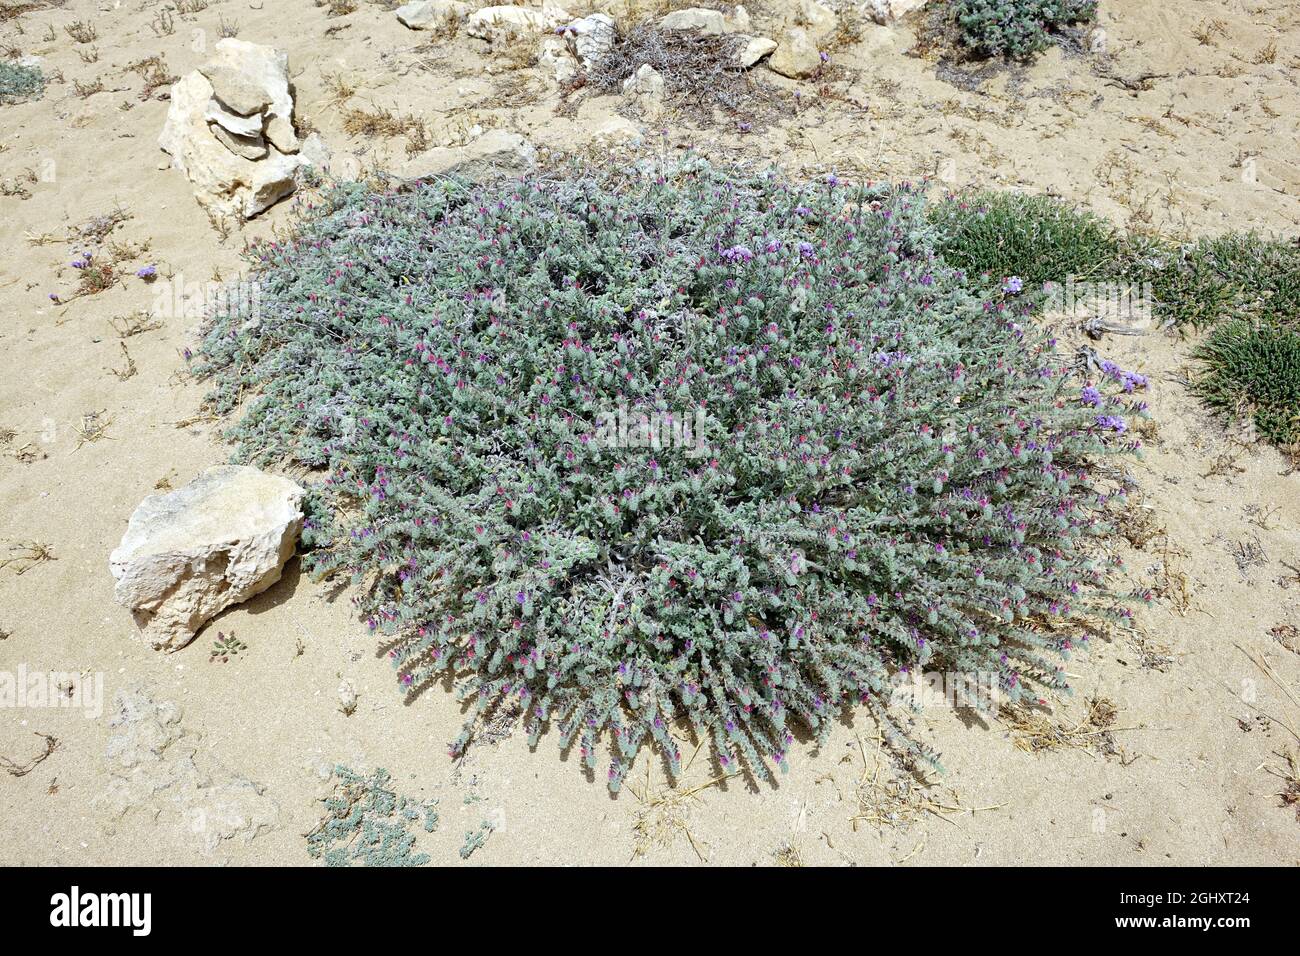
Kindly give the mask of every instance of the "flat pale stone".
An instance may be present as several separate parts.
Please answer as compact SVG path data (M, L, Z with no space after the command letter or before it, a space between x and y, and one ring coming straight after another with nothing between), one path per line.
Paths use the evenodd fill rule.
M295 153L299 147L292 123L294 105L288 71L288 53L271 47L242 41L235 38L223 38L215 44L213 58L198 69L212 84L215 97L230 111L246 117L258 112L265 112L265 136L282 153Z
M806 78L814 74L821 64L820 52L816 44L805 29L797 28L790 31L781 41L776 50L770 57L767 64L769 68L780 75L792 78Z
M465 18L470 10L468 4L454 0L415 0L398 8L395 12L397 19L405 26L413 30L436 30Z
M741 67L747 69L752 67L776 50L778 45L775 40L765 37L749 37L746 44L737 54L736 59Z
M229 132L237 136L252 137L261 136L263 129L264 121L260 112L245 116L231 112L223 107L217 98L213 97L209 101L204 117L208 122L217 124Z
M572 18L560 7L545 2L539 9L514 6L489 6L472 13L466 21L466 34L495 43L532 33L549 32Z
M733 14L729 16L720 11L704 8L688 8L668 13L659 22L659 29L664 30L686 30L695 31L708 35L716 35L728 33L746 33L750 27L750 17L743 6L737 6Z
M234 154L244 159L255 161L264 158L268 153L268 148L264 137L259 133L254 136L244 136L233 134L221 126L215 123L209 123L209 129L213 136L224 146Z
M536 149L520 134L494 128L464 146L434 148L408 161L398 172L399 177L409 183L445 176L453 175L473 181L482 181L497 175L520 175L531 169L536 160Z
M246 466L219 466L207 470L182 489L145 498L132 515L122 541L110 556L110 569L116 581L115 601L131 610L137 624L155 648L173 651L188 644L207 621L224 609L260 593L279 580L283 565L294 552L303 521L301 506L304 490L293 482Z

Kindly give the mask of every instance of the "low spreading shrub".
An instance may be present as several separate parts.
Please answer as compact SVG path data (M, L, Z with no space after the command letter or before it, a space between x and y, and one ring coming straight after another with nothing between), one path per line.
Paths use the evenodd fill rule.
M1099 628L1128 612L1106 587L1094 540L1123 500L1112 456L1138 448L1124 428L1142 379L1111 367L1102 381L1085 384L1028 320L1017 296L981 296L939 258L922 196L909 188L859 187L742 174L694 162L615 178L580 172L472 187L447 181L395 193L343 185L306 213L292 240L254 246L259 311L213 316L201 350L215 410L243 414L231 433L245 461L295 461L320 471L304 536L316 574L349 573L360 609L387 649L408 696L454 677L474 709L452 752L467 746L476 720L519 706L534 742L549 725L594 768L602 739L611 742L610 786L616 789L640 748L650 742L679 770L675 725L713 742L722 768L769 779L802 724L822 738L844 705L865 704L896 745L930 756L905 734L888 701L902 672L923 669L990 675L1010 700L1067 685L1062 660Z
M963 45L978 56L1004 56L1015 59L1027 58L1051 45L1053 34L1062 28L1093 19L1097 6L1096 0L956 0L956 16Z
M0 61L0 104L11 104L38 97L44 92L45 80L39 67L27 66L14 62Z

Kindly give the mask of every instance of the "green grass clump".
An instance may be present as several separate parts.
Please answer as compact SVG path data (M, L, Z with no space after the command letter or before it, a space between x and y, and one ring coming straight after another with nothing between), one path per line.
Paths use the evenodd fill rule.
M1196 353L1204 365L1204 373L1193 389L1211 407L1231 419L1249 413L1259 434L1285 448L1300 448L1300 332L1270 324L1258 324L1243 320L1233 320L1217 326Z
M1253 317L1293 328L1300 328L1300 247L1293 241L1270 240L1253 233L1230 233L1178 246L1156 240L1132 241L1123 268L1129 279L1151 282L1158 312L1180 326L1205 327L1229 318Z
M0 61L0 103L11 104L38 97L44 91L45 81L42 71L37 67L28 67L14 62Z
M1097 0L955 0L955 14L963 45L977 56L1005 56L1012 59L1026 59L1050 45L1054 34L1064 27L1094 19L1097 6Z
M1037 287L1046 282L1062 283L1068 278L1085 279L1103 278L1118 272L1122 241L1113 226L1102 219L1055 198L1014 192L986 191L949 197L933 207L930 218L941 234L937 247L947 262L974 276L987 273L997 283L1010 276L1019 276L1027 287Z
M987 274L990 288L1016 275L1024 281L1025 295L1034 301L1044 283L1080 280L1142 290L1150 298L1155 317L1177 328L1215 328L1210 340L1199 352L1204 372L1194 391L1214 410L1232 414L1249 408L1260 434L1285 448L1294 445L1300 408L1294 371L1295 339L1300 330L1300 247L1293 241L1269 239L1254 233L1230 233L1181 244L1153 236L1121 234L1103 220L1053 198L1009 192L979 192L949 198L935 207L929 217L939 233L938 247L947 262L975 274Z

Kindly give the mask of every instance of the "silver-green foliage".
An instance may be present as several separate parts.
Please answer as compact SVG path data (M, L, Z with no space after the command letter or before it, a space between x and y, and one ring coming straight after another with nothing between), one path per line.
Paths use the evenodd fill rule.
M892 740L917 751L890 716L889 691L902 668L992 673L1009 698L1066 686L1062 660L1122 604L1104 588L1105 566L1090 543L1119 499L1108 459L1130 449L1119 397L1083 391L1066 358L1032 326L1014 295L983 299L939 259L921 195L907 188L861 187L742 174L696 162L611 179L583 173L470 187L448 181L398 193L343 186L306 214L292 240L255 247L261 314L216 317L202 347L217 410L243 412L233 434L247 460L296 461L321 471L305 536L316 573L350 573L362 612L387 646L404 692L413 696L451 674L475 703L471 719L517 703L535 740L549 724L594 768L601 739L611 742L610 785L615 789L641 746L651 741L677 770L680 751L669 729L680 719L714 743L720 764L765 778L785 761L795 724L824 735L843 705L861 702L884 723ZM682 447L612 447L598 440L598 417L617 409L699 417L704 456Z
M430 860L429 854L412 852L416 839L415 827L419 826L426 832L435 832L439 821L436 799L421 801L398 795L388 788L389 774L381 768L368 776L362 776L343 766L337 766L332 773L336 788L323 802L327 815L307 837L309 853L332 867L346 867L358 862L366 866L389 867L422 866Z
M14 103L40 96L44 92L45 80L43 74L39 67L22 65L14 62L0 61L0 104Z

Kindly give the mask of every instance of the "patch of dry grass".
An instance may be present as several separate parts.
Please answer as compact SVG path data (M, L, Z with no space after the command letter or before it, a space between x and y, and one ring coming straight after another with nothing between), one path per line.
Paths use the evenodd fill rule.
M680 782L672 784L655 784L652 779L652 761L647 761L645 780L639 791L633 784L627 787L641 804L633 827L634 847L631 860L643 856L652 849L667 847L680 837L684 837L701 862L708 863L708 857L694 837L689 824L689 811L699 800L700 793L721 783L735 774L723 774L693 786L683 786ZM688 773L703 744L702 741L682 771L683 778Z
M0 569L11 568L20 576L38 564L56 559L52 549L48 544L33 540L29 541L20 541L10 545L8 549L8 556L0 559Z
M1279 778L1282 782L1282 790L1277 794L1283 806L1294 809L1297 821L1300 821L1300 760L1294 750L1288 749L1277 754L1283 760L1280 766L1264 768L1271 774Z

